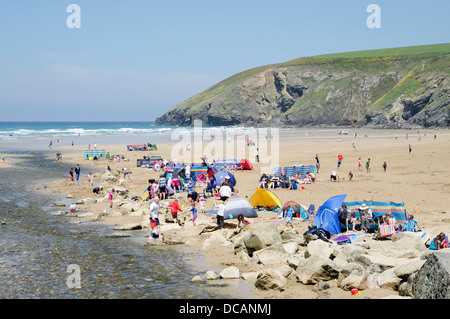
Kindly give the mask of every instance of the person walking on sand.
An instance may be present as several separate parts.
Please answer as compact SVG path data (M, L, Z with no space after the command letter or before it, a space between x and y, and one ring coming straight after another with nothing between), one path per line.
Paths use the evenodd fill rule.
M154 234L154 228L157 228L158 233L157 234L157 238L160 238L161 234L160 230L159 211L160 208L162 207L167 209L170 206L164 206L160 204L160 200L159 197L155 197L154 201L151 203L150 208L150 230L149 239L152 239Z
M409 146L409 154L411 154L412 150L410 143Z
M362 163L361 157L359 157L358 166L358 170L360 170L361 172L363 164Z
M366 168L366 172L369 173L370 173L370 159L369 157L365 164Z
M110 203L110 209L112 209L113 204L113 200L115 191L114 187L109 194L108 196L108 200Z
M176 222L174 223L179 224L178 213L178 212L182 212L181 206L180 208L177 198L168 206L171 208L171 213L172 219Z
M387 163L385 160L382 166L384 170L385 173L387 169Z
M69 173L71 181L70 185L71 183L73 186L74 181L74 177L73 172L74 174L74 170L75 169L71 168Z
M79 180L81 169L79 164L78 163L75 169L76 179L76 180L77 185Z
M215 204L213 205L217 207L218 207L217 218L217 224L218 224L220 228L224 228L224 220L225 212L228 212L228 210L224 203L223 199L219 205Z
M315 155L316 165L316 173L319 173L320 165L319 158L318 154Z
M285 212L286 216L285 218L286 226L291 226L289 227L293 228L293 216L294 212L292 208L291 209L289 204L285 206Z

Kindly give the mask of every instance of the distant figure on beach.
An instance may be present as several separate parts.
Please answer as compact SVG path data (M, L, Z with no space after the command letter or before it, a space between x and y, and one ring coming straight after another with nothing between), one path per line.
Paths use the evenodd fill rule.
M75 168L76 180L77 185L79 180L81 170L80 165L81 164L77 164L77 167Z
M411 154L412 150L412 148L410 144L409 146L409 154Z
M110 203L110 209L112 209L113 204L113 200L115 191L114 187L109 194L108 196L108 200Z
M71 181L71 183L72 185L74 181L74 177L73 172L74 174L74 170L75 169L71 168L69 173Z
M362 166L363 166L362 162L361 157L359 157L358 168L358 170L362 170Z
M195 207L196 205L195 201L191 203L191 207L193 207L189 210L192 212L192 220L194 228L196 226L195 221L197 217L197 208Z
M104 189L101 187L97 187L93 188L93 193L97 194L101 194L99 193Z
M387 169L387 163L385 160L382 166L384 170L385 173Z
M216 216L217 220L217 224L218 224L220 228L224 228L224 220L225 212L229 213L228 212L228 210L224 203L223 199L219 205L215 204L213 205L216 207L218 207L218 211Z
M335 181L339 181L339 176L337 172L335 171L331 171L330 180L330 181L335 182Z
M182 211L181 207L180 207L177 199L175 199L169 206L171 210L171 214L172 218L175 222L177 224L179 224L178 216L178 212L182 212Z
M349 180L351 181L354 175L353 174L351 170L348 175Z
M355 143L352 143L353 150L354 152L357 151Z
M5 158L2 158L1 162L4 163L5 163Z
M92 172L89 172L87 177L88 181L89 188L90 186L92 189L93 185L93 176Z
M259 162L259 150L260 149L256 148L255 155L255 162Z
M316 173L319 173L320 165L318 154L315 155L316 165Z
M365 164L367 174L368 173L370 173L370 159L369 157Z
M59 162L57 163L62 162L62 155L59 151L57 154L56 152L56 161Z
M162 207L167 209L171 207L165 206L160 204L160 200L159 197L155 197L154 201L151 203L150 208L150 223L151 221L150 227L151 225L150 230L149 239L153 238L154 232L154 228L156 227L158 231L157 238L160 238L161 234L160 230L159 211L160 208Z
M73 203L69 206L70 214L72 216L76 216L76 205L77 204Z

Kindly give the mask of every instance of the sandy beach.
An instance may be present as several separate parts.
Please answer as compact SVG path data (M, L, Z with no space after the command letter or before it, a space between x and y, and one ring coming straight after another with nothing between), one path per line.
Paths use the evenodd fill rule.
M414 215L422 230L434 237L440 232L450 233L450 217L447 207L450 196L450 173L447 169L450 152L450 134L449 130L409 131L372 131L367 137L361 132L355 137L350 129L348 135L338 135L336 130L322 135L284 131L280 134L279 147L279 166L308 165L315 164L316 153L321 161L316 183L303 185L296 190L282 189L272 190L283 204L291 199L307 206L314 204L317 208L330 197L341 194L347 194L346 201L360 201L365 200L403 202L410 213ZM62 151L63 161L81 165L82 171L79 185L71 185L68 171L67 178L51 185L52 192L72 195L77 199L91 198L102 199L96 203L87 205L78 205L79 209L98 214L110 210L108 201L102 196L94 194L88 184L87 175L91 166L102 173L109 165L114 173L126 167L132 172L133 180L123 180L121 187L125 188L132 194L140 197L148 185L148 179L158 178L161 173L150 169L137 167L136 160L149 155L159 155L170 161L173 143L159 143L156 151L127 151L125 144L98 145L97 148L124 155L127 161L109 162L104 159L97 161L83 160L83 151L87 149L87 145L55 147L54 151ZM188 245L193 249L203 250L209 263L219 267L237 266L241 272L257 271L260 266L253 263L246 263L234 255L232 247L217 245L205 250L203 246L205 236L192 236ZM254 163L255 146L247 146L246 153L254 168L252 171L232 171L237 181L236 188L241 196L249 199L259 184L263 163ZM307 286L296 282L294 277L288 277L288 289L282 292L270 290L266 291L255 289L256 298L318 298L314 286ZM115 200L112 211L123 213L112 216L102 216L100 221L113 226L142 222L149 214L131 214L121 207L116 206L120 199ZM397 294L391 289L378 288L366 290L356 297L332 284L327 294L332 298L379 298ZM274 218L275 214L265 212L255 219L256 223L274 222L285 228L283 221ZM300 235L308 229L309 222L295 221L294 228ZM195 229L189 221L188 205L186 202L182 216L188 216L184 229ZM120 184L101 181L106 192ZM339 173L339 181L334 182L330 181L330 173L333 169ZM207 198L205 209L210 209L217 200L213 198ZM367 173L364 164L370 157L371 171ZM337 158L340 153L343 157L342 165L337 169ZM204 185L197 183L196 189L198 193L203 193ZM200 163L201 153L193 156L196 163ZM201 219L212 220L208 214L202 214ZM94 183L99 181L101 173L94 177ZM388 167L385 173L382 166L385 161ZM363 163L363 168L358 167L359 157ZM351 170L354 175L350 181L348 175ZM187 192L179 194L186 199Z

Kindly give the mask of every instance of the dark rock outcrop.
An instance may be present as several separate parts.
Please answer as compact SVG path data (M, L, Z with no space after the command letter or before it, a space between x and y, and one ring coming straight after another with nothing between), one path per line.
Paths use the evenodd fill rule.
M450 249L443 249L445 250L437 251L431 255L416 276L412 285L412 293L415 299L450 299Z

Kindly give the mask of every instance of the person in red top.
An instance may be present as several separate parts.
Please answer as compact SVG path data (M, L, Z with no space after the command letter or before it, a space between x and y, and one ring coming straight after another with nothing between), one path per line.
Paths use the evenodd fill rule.
M177 215L178 212L182 212L182 209L180 207L177 199L175 199L169 206L171 209L171 213L172 217L177 224L179 224L179 223Z

